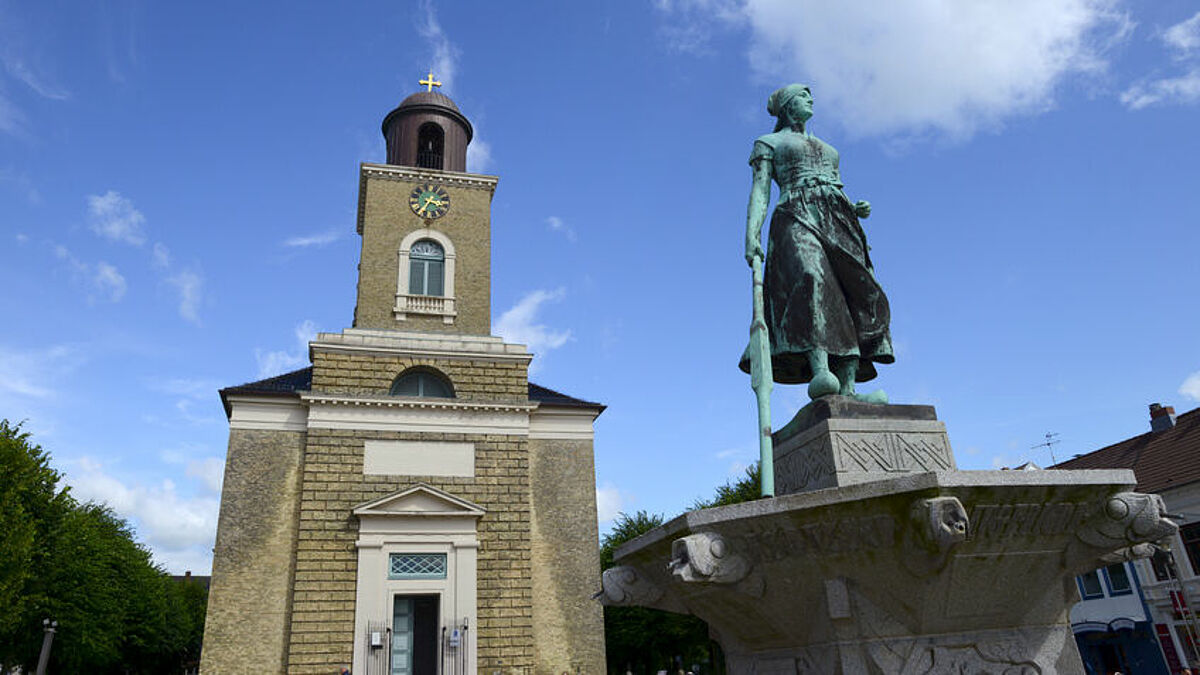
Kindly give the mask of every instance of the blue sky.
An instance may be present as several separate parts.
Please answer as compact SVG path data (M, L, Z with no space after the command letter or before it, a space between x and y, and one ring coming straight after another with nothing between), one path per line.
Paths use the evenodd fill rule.
M782 83L809 82L816 100L812 131L840 149L847 194L875 206L866 225L878 274L892 304L897 359L877 380L895 402L936 404L964 469L1052 459L1036 442L1055 431L1058 460L1149 430L1146 404L1159 401L1185 411L1200 403L1200 312L1196 312L1198 103L1200 99L1200 16L1194 3L1049 0L957 2L774 0L554 3L19 3L0 0L0 315L0 416L25 422L81 497L110 502L171 571L209 570L227 428L216 390L304 365L307 338L350 325L355 295L357 165L384 158L379 122L431 68L476 127L470 169L501 176L493 207L494 329L537 352L535 382L610 406L597 423L596 457L602 526L620 509L676 514L755 459L754 401L747 377L735 369L749 325L749 274L742 257L751 142L772 128L765 97ZM802 387L779 386L773 399L780 426L806 401Z

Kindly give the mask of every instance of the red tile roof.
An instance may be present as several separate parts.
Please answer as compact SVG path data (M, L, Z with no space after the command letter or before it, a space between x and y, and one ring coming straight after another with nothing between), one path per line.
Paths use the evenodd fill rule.
M1134 470L1138 483L1136 489L1140 492L1158 492L1200 481L1200 407L1177 416L1175 427L1158 433L1150 431L1051 467L1057 469L1077 469L1128 468Z

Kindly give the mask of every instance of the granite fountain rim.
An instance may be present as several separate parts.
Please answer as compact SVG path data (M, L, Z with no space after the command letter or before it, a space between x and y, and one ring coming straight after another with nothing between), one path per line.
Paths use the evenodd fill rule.
M789 511L798 511L845 503L938 488L984 488L1007 487L1016 488L1110 486L1118 491L1135 489L1137 481L1132 469L1085 469L1067 470L1045 469L1035 471L1013 470L971 470L913 473L854 484L764 498L735 504L688 511L645 533L617 547L613 559L618 561L626 556L666 539L709 526Z

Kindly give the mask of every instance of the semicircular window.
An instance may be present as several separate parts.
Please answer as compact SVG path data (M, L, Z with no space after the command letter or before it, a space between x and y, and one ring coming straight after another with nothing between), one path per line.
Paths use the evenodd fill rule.
M414 368L401 373L392 384L390 391L390 395L436 398L454 398L455 396L453 388L449 380L439 373L430 369Z

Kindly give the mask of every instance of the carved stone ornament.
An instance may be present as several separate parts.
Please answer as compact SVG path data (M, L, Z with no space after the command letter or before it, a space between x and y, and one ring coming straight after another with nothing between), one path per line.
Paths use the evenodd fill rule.
M669 566L673 575L684 582L706 582L724 584L736 583L748 575L751 565L744 556L734 553L726 540L720 534L709 532L687 535L674 541L672 545L672 557Z
M1166 510L1162 498L1157 495L1132 492L1123 492L1109 496L1097 514L1087 520L1077 533L1078 539L1091 547L1112 551L1138 544L1158 541L1175 534L1179 527L1164 517Z
M916 501L911 510L912 520L920 538L927 546L943 552L965 541L968 535L969 523L968 516L962 503L955 497L938 497Z
M1130 561L1152 557L1157 549L1156 545L1149 543L1142 543L1099 556L1098 560L1105 566Z
M602 603L606 605L652 606L662 597L663 591L643 577L633 566L617 566L604 571L602 575L602 590L600 594Z

